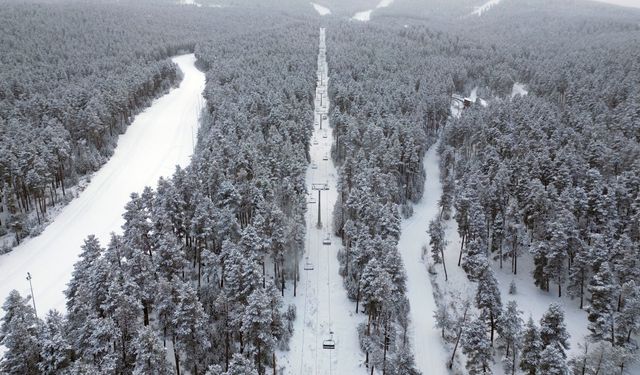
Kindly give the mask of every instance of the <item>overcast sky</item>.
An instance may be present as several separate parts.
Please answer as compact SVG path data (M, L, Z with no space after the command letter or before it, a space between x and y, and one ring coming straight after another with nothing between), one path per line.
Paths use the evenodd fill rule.
M598 1L613 4L640 8L640 0L595 0Z

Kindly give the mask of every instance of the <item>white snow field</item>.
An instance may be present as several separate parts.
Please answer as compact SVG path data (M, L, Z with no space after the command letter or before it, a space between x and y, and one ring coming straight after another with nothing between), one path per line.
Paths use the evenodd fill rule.
M120 138L114 153L108 162L92 176L90 183L80 196L67 205L47 228L37 237L27 240L11 252L0 257L0 298L3 302L11 290L16 289L24 296L30 295L29 284L25 279L27 272L31 273L37 311L41 318L50 308L65 311L65 298L63 294L84 240L90 234L96 234L105 247L112 232L120 232L123 221L122 214L132 192L141 192L145 186L155 186L159 177L172 175L176 165L185 166L189 163L194 145L194 136L197 132L199 115L203 102L202 92L205 84L205 75L195 67L195 55L187 54L172 59L182 70L184 77L179 87L153 101L152 105L138 115Z
M314 8L318 13L321 16L327 15L331 14L331 10L329 8L316 3L311 2L311 3Z
M490 0L480 6L475 8L475 10L470 14L480 16L491 8L498 4L503 0Z
M329 126L328 113L329 104L327 92L328 72L325 54L325 30L320 28L320 52L318 58L318 85L316 89L313 139L310 151L311 157L311 164L307 170L306 178L309 204L306 220L307 231L304 258L300 265L300 279L297 289L297 297L287 296L287 302L296 305L297 317L294 323L294 332L290 342L290 351L279 353L279 366L284 367L284 374L308 375L317 374L323 375L364 374L363 357L359 345L356 328L366 317L362 314L358 316L355 312L355 305L349 301L340 276L337 256L341 239L333 235L332 226L332 212L337 198L336 183L337 172L330 156L333 133ZM326 185L329 190L321 190L320 213L322 227L318 228L318 191L312 190L313 184ZM335 349L323 349L323 342L332 338L335 343ZM331 245L323 244L327 239L331 241Z
M437 375L447 373L446 364L448 359L444 348L440 333L435 327L434 312L437 308L434 298L433 290L424 258L430 254L422 255L422 246L428 246L429 237L427 233L428 223L439 214L438 200L443 192L439 178L439 166L436 143L426 153L423 164L426 174L423 197L417 204L413 206L414 212L410 218L403 220L401 227L401 234L398 246L402 256L407 275L407 294L410 304L410 325L409 334L413 346L417 368L424 374L432 374Z
M376 9L384 8L389 6L395 1L393 0L382 0L376 5L375 9L372 9L359 12L355 13L351 20L355 20L365 22L369 21L371 17L372 12Z
M526 96L528 94L528 90L527 90L525 85L521 83L517 82L515 82L512 89L511 98L513 98L518 95L522 96Z

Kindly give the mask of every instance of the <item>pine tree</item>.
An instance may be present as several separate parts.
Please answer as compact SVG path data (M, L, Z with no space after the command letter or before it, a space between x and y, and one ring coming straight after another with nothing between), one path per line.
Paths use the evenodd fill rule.
M249 347L248 352L253 354L254 360L260 374L262 372L264 360L274 354L277 338L274 334L273 327L278 318L275 315L279 314L277 307L271 305L270 299L265 289L261 288L257 288L249 297L248 302L244 314L241 328L245 339ZM270 283L269 287L275 289L274 285Z
M569 372L566 361L564 353L560 347L554 344L550 344L540 353L539 370L539 375L567 375Z
M200 370L205 368L204 363L206 356L211 345L207 328L208 319L193 287L188 283L178 282L176 289L177 304L172 319L171 323L173 327L176 369L179 369L180 363L179 354L185 354L185 362L194 375L202 372Z
M536 375L536 371L539 365L541 353L543 349L543 344L541 339L539 330L532 318L530 316L525 328L522 341L522 352L519 364L520 369L529 375Z
M490 267L486 267L480 277L477 288L475 300L476 306L481 312L481 319L486 321L488 323L490 332L491 344L493 344L494 334L497 320L500 318L502 307L501 299L497 281L494 276L493 271Z
M483 374L490 374L491 370L490 366L493 359L491 344L486 335L485 323L480 318L472 320L469 325L465 327L463 335L462 348L463 353L467 356L466 368L470 375Z
M622 285L621 299L622 303L619 314L616 320L616 330L617 342L619 345L630 344L632 334L638 334L640 331L640 289L633 280Z
M462 262L462 267L470 281L478 281L481 276L489 266L486 254L486 249L481 246L482 242L478 239L471 239L467 247L467 252Z
M41 359L38 365L39 371L43 374L53 375L62 372L70 365L72 356L72 347L68 339L65 330L65 320L63 316L55 310L50 310L45 319L45 323L43 329L41 338L40 357Z
M590 323L588 325L592 337L597 340L604 340L615 343L615 317L617 297L618 293L614 281L613 276L608 263L604 263L600 266L600 270L592 278L587 289L591 295L591 305L588 309L588 319Z
M555 303L552 303L542 317L540 323L540 338L545 348L551 345L556 345L564 358L566 358L565 350L569 349L569 334L566 329L566 325L564 321L564 313L560 305Z
M505 373L510 374L515 374L517 362L517 357L522 345L523 325L524 323L521 317L522 312L518 310L517 302L513 301L509 301L505 309L498 320L497 329L499 336L498 341L500 349L501 348L505 351L504 364Z
M580 309L583 309L584 301L585 289L590 268L590 262L589 251L583 246L576 249L569 275L569 282L567 289L571 297L580 297Z
M24 375L39 374L40 350L41 342L39 338L41 330L41 323L37 318L33 309L29 304L28 300L23 298L16 290L12 290L2 306L5 313L0 328L0 345L5 347L6 351L0 363L0 371L9 375Z
M546 279L553 278L558 287L558 297L562 297L562 289L566 276L565 265L568 252L568 242L567 233L569 229L567 221L563 215L570 215L561 211L557 218L549 224L548 230L550 237L548 243L548 248L545 255L546 259L546 263L543 271Z
M158 374L156 375L171 373L171 366L167 360L167 355L166 350L160 342L153 330L150 326L142 326L138 332L134 344L136 356L135 365L133 369L133 375Z
M442 263L445 276L445 281L448 279L447 274L445 260L444 255L444 251L446 244L444 229L441 220L432 220L429 225L428 233L430 238L429 243L431 247L431 255L434 263Z

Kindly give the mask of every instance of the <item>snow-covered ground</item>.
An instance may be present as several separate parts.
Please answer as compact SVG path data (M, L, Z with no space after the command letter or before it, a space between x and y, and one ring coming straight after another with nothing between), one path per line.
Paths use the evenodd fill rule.
M395 0L382 0L376 5L375 9L372 9L359 12L355 13L355 15L351 18L354 20L365 22L369 21L374 10L387 7L391 5L394 1Z
M442 193L442 189L439 178L439 169L438 156L436 150L438 145L433 145L426 153L423 163L426 174L423 197L418 204L414 205L414 213L410 218L403 220L401 228L401 235L398 246L402 256L407 276L407 296L410 302L410 338L413 346L417 368L424 374L445 374L447 357L439 331L435 327L435 322L433 314L437 307L434 298L433 291L426 265L422 255L422 246L428 246L429 237L426 231L429 221L435 218L439 213L438 201Z
M486 100L483 99L478 97L477 93L478 89L478 87L475 87L471 92L468 98L469 99L470 99L472 103L476 103L476 102L479 98L479 102L483 107L487 107L488 104Z
M359 345L356 328L366 317L355 313L355 305L349 301L340 276L337 255L340 245L340 238L333 235L332 227L332 212L337 198L336 183L337 172L330 155L333 136L327 116L329 105L327 93L328 75L324 41L325 31L321 28L318 78L319 82L316 93L313 140L310 152L311 156L311 164L308 168L306 178L309 194L309 203L306 221L307 236L306 234L305 256L300 265L300 277L297 296L287 296L287 301L296 305L297 317L294 323L294 332L290 342L290 351L279 353L278 365L284 367L284 374L319 374L323 375L364 374L363 357ZM321 191L320 207L322 227L317 227L318 215L318 192L311 189L313 184L327 184L329 189ZM331 338L330 332L334 332L335 350L323 349L323 341ZM330 246L322 243L327 237L331 240ZM307 264L313 266L312 270L305 270Z
M515 82L512 89L511 98L513 98L518 95L522 96L526 96L528 94L528 90L527 90L525 85L521 83L517 82Z
M194 5L198 7L200 7L203 5L193 0L181 0L181 4L186 5Z
M172 175L176 165L188 165L193 150L198 124L198 117L203 104L202 94L206 76L195 67L195 55L189 54L172 58L185 75L179 87L172 90L167 94L153 101L152 105L137 116L124 134L120 136L117 147L112 157L92 178L91 182L79 196L63 209L54 221L37 237L27 240L11 252L0 257L0 300L3 301L12 289L16 289L24 296L29 295L29 284L25 279L27 271L31 273L37 310L41 317L49 309L65 310L65 299L63 294L84 240L88 234L96 234L105 246L112 231L120 232L123 221L122 214L132 192L140 192L146 185L155 186L159 177Z
M311 3L314 8L318 13L321 16L327 15L331 14L331 10L329 8L316 3L311 2Z
M470 14L480 16L496 5L497 5L503 0L488 0L487 2L480 6L475 8L475 10Z

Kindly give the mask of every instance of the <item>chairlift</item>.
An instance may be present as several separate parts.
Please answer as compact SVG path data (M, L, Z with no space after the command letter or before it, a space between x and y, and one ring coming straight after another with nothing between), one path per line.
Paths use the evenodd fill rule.
M323 159L325 161L329 160L328 159L328 155L326 154L324 154Z
M326 236L323 240L323 245L331 245L331 239L329 234L328 232Z
M313 140L313 144L316 145L318 145L318 140L314 138Z
M335 342L333 338L333 332L330 332L330 338L323 341L323 349L335 350Z
M314 162L311 167L313 168L311 169L317 169L318 167L316 163Z
M314 267L312 263L310 262L309 261L307 256L306 258L304 268L304 270L314 270Z
M326 132L324 133L323 133L322 137L325 138L327 138L327 136Z
M309 204L313 204L317 203L315 199L315 197L311 196L309 200L308 201Z

